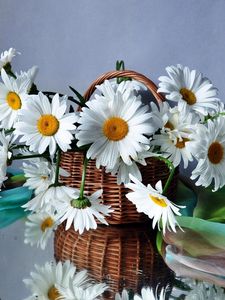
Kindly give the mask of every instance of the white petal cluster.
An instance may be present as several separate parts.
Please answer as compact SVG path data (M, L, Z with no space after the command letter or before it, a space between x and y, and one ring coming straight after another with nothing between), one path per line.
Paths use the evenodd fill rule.
M5 51L1 53L0 58L0 71L6 64L11 62L13 57L16 55L16 49L12 48L9 48L11 49Z

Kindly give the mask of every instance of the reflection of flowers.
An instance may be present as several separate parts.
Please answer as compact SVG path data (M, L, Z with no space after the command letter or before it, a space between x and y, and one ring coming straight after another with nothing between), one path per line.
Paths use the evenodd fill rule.
M156 293L154 293L152 288L148 287L146 288L142 288L141 293L141 295L135 294L134 297L131 298L134 300L165 300L165 289L161 289L159 296L156 295ZM121 296L118 292L117 295L116 293L115 300L127 300L131 299L129 296L128 291L125 289L123 289Z
M45 249L47 242L55 228L58 226L54 213L48 212L42 212L40 213L34 213L28 216L25 225L26 225L25 232L25 237L24 241L26 244L30 244L31 246L36 245L41 247L41 249Z
M86 270L78 272L76 271L76 267L68 261L64 262L66 263L59 262L56 264L53 262L46 262L44 266L35 265L36 272L31 272L29 279L24 279L25 284L31 291L31 296L25 300L32 299L35 297L42 300L55 300L62 296L60 293L58 286L63 289L68 289L70 285L72 279L72 284L77 287L81 287L86 285L88 280L87 272Z

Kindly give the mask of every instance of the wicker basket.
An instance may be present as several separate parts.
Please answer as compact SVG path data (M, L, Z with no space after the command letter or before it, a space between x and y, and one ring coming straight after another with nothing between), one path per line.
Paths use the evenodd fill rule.
M163 260L155 248L155 233L149 230L150 224L142 224L115 226L111 225L110 227L103 226L99 226L97 230L92 230L80 235L71 228L65 232L63 223L57 230L55 234L54 246L56 260L64 261L69 259L76 265L78 269L87 269L91 277L98 281L102 281L108 284L110 288L110 292L105 295L105 299L114 299L113 295L124 288L129 289L135 292L139 292L142 287L147 285L155 288L159 284L162 288L172 283L174 278L173 273L165 264Z
M111 205L114 210L110 217L106 218L109 224L118 224L144 222L147 218L143 214L137 213L136 208L126 197L128 190L122 185L117 185L117 181L115 176L106 173L103 168L97 169L95 165L95 160L89 162L85 186L85 191L89 195L99 189L103 189L102 202L107 205ZM92 83L88 90L85 93L84 98L88 100L96 89L96 85L103 83L107 79L111 79L117 77L129 77L143 83L153 95L158 102L163 101L163 96L157 92L157 87L152 81L143 75L133 71L113 71L104 74ZM66 177L62 178L62 182L69 186L79 188L81 182L83 162L83 154L79 152L67 152L62 154L61 161L61 167L68 171L70 173L70 177ZM153 158L148 158L146 167L140 166L144 184L150 183L154 186L158 180L162 180L164 185L169 175L169 170L164 162ZM178 170L177 170L171 185L168 191L167 196L173 199L176 194L176 190Z

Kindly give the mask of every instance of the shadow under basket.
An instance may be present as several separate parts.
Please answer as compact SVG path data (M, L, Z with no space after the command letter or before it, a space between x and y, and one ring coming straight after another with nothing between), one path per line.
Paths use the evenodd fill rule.
M125 288L135 293L140 291L143 286L150 286L155 289L158 285L159 290L163 287L172 285L174 278L173 272L167 267L159 253L155 248L155 232L151 229L151 224L145 223L146 224L124 225L116 226L112 225L108 227L104 225L99 225L97 229L84 232L82 235L74 231L73 227L66 231L63 223L59 226L55 233L54 245L55 259L63 261L70 260L79 270L86 269L88 270L90 277L100 282L105 282L109 287L109 291L104 295L104 299L114 299L115 293L120 292Z
M126 198L126 195L130 190L124 187L124 185L117 185L117 177L105 172L104 168L97 169L94 160L90 160L87 167L85 187L85 193L89 195L100 189L103 189L103 193L101 197L103 204L112 206L110 207L115 210L106 219L109 224L120 224L144 222L148 220L148 216L137 212L136 207L133 203ZM75 188L79 188L81 183L83 164L83 153L79 152L68 152L62 153L61 160L61 167L70 173L70 177L62 177L61 181L67 185ZM164 185L170 173L170 172L165 163L155 158L147 158L147 166L140 165L140 170L143 178L142 182L146 184L150 183L153 187L160 179ZM176 194L178 175L178 169L176 169L175 175L167 193L168 198L172 200L176 198Z

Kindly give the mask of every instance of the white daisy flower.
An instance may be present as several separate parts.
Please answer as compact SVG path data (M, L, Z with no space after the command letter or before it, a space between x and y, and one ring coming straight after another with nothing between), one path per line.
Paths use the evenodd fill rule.
M97 227L96 219L102 223L108 225L107 221L105 220L105 216L109 216L113 210L108 206L101 204L99 198L102 194L102 190L97 191L90 196L85 196L85 198L79 201L79 195L80 191L76 189L71 188L72 194L70 198L62 197L61 200L56 202L57 217L61 223L66 221L66 231L70 228L73 222L74 230L79 232L81 235L85 230L96 229Z
M218 100L217 95L217 89L215 89L210 81L195 70L191 70L187 67L178 64L177 66L170 66L166 68L168 76L163 76L159 77L160 82L158 92L166 93L166 99L178 102L180 101L184 101L195 111L201 115L207 115L212 109L216 109Z
M50 162L43 158L37 158L33 160L30 160L28 164L27 163L23 163L23 168L24 174L26 178L26 183L25 181L24 186L26 186L30 189L34 189L35 191L35 195L37 195L42 192L48 189L50 185L54 183L55 179L56 170L56 166L55 164L51 164ZM59 174L59 175L64 176L68 176L69 174L61 168L60 167Z
M130 176L131 180L135 183L129 183L125 186L133 191L129 192L126 196L136 207L138 212L142 212L146 214L149 218L153 220L152 226L154 230L157 222L159 231L160 229L160 221L162 221L163 233L164 235L166 229L170 230L171 229L176 233L176 225L179 226L176 220L175 215L181 216L179 209L181 206L174 204L165 196L162 195L162 185L161 181L158 181L154 189L149 183L147 187L131 175Z
M152 289L148 287L149 288L142 288L141 292L141 296L137 295L134 296L134 300L165 300L165 289L162 289L160 293L159 297L155 295Z
M170 114L167 120L159 134L154 134L152 144L156 146L160 146L161 152L165 153L175 166L176 168L183 160L184 168L187 168L189 162L193 161L193 138L191 138L192 134L196 131L196 127L199 122L199 118L196 114L192 113L186 104L181 107L175 107L172 109L170 109Z
M127 290L125 289L124 288L121 295L118 293L116 293L115 298L115 300L129 300L129 295Z
M27 88L27 92L29 93L32 85L33 84L38 72L38 67L36 66L34 66L31 68L26 72L22 71L18 74L18 73L15 74L17 78L17 80L25 81L26 79L30 80L30 83Z
M30 85L30 78L21 78L15 79L8 76L4 69L1 70L1 75L3 83L0 83L0 117L1 127L5 129L11 129L15 123L18 119L18 114L23 106L25 105L26 100L28 96L28 89Z
M72 188L65 186L50 186L48 189L41 192L32 199L22 206L24 208L31 211L36 212L42 211L44 207L47 211L55 207L56 200L57 201L61 199L63 199L67 200L72 198L73 192Z
M71 148L70 145L73 138L72 132L76 129L74 124L78 118L75 113L66 113L67 109L67 98L63 97L61 100L58 94L54 95L51 104L47 97L40 92L39 94L30 96L29 100L25 109L21 110L20 117L20 121L15 125L17 135L22 135L20 142L25 142L31 151L37 152L41 154L45 152L48 146L51 155L55 154L57 144L64 152Z
M91 144L91 145L87 153L88 158L96 159L96 166L99 167L100 165L105 166L110 169L113 169L119 157L127 164L132 165L132 159L136 157L138 152L142 151L142 144L148 144L148 140L144 135L150 135L155 132L156 127L155 122L152 118L152 114L148 112L148 106L142 106L140 98L131 94L129 100L128 98L125 102L123 96L120 92L116 91L113 98L106 98L111 96L111 91L105 95L95 95L95 99L91 100L86 103L88 107L83 108L79 121L80 125L76 137L78 140L77 146L81 146Z
M76 268L73 264L68 261L64 262L66 263L58 262L57 264L48 262L46 262L44 266L35 265L36 272L31 272L30 274L31 278L23 280L27 288L31 290L32 295L28 300L35 296L39 299L44 300L55 300L62 296L59 291L58 286L65 289L69 288L70 281L73 280L73 284L78 287L85 285L88 283L87 270L76 273Z
M25 236L24 243L26 244L30 244L31 246L36 245L42 249L45 249L47 243L53 232L56 228L58 224L57 225L57 221L53 212L38 212L40 213L35 213L30 215L27 217L27 221L25 223L26 228L25 229Z
M63 288L59 287L60 294L62 295L63 299L70 300L95 300L100 299L99 296L101 296L107 288L108 288L106 284L102 283L94 284L90 284L87 286L80 287L75 285L72 280L71 282L70 280L70 284L68 288Z
M207 126L199 126L198 132L197 130L196 137L193 133L193 138L196 139L196 145L195 143L196 152L195 156L198 161L196 168L192 172L191 180L199 179L195 183L198 187L199 185L207 187L214 182L214 187L213 191L217 190L225 185L225 176L224 172L225 166L225 117L219 117L213 121L209 120L208 119Z
M1 53L0 58L0 70L6 65L12 61L12 59L16 54L16 49L12 48L11 48L7 51L5 51Z

